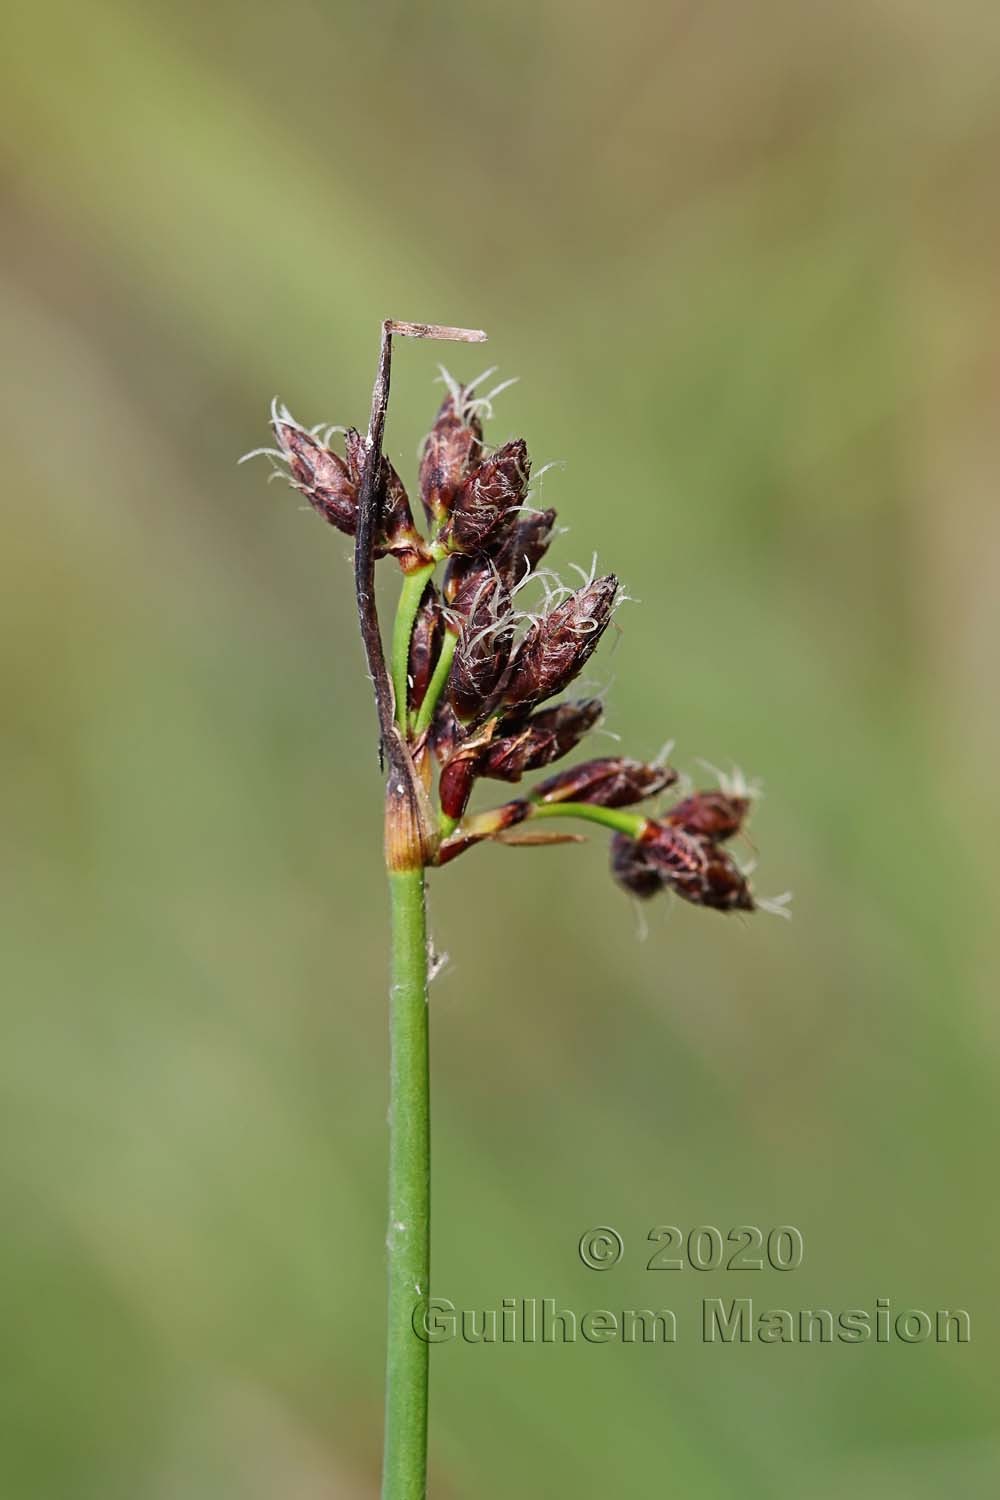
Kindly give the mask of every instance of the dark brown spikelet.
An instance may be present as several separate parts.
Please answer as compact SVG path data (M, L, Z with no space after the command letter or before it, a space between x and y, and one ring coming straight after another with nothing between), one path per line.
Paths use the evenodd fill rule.
M308 500L313 509L331 524L346 534L353 535L356 530L358 487L345 462L320 442L318 438L301 428L292 420L276 415L271 425L279 448L287 463L293 484Z
M671 888L693 900L701 888L708 862L706 847L702 841L691 835L661 822L649 822L638 841L644 858L659 871L663 879Z
M455 491L449 517L440 535L440 541L449 551L469 554L482 551L495 536L509 516L523 504L530 475L530 462L524 440L518 439L505 444L476 467Z
M422 503L430 525L440 525L451 509L457 490L481 458L483 434L480 420L471 404L471 388L459 387L457 394L449 393L440 408L424 446L420 463L419 478Z
M747 879L728 853L712 843L707 850L707 865L701 889L697 897L685 892L686 898L702 906L721 911L737 910L752 911L757 909Z
M443 765L456 751L467 736L465 726L461 724L449 702L445 700L438 704L430 730L429 743L439 764Z
M664 815L663 821L688 833L719 842L723 842L741 831L751 806L750 798L730 795L718 789L697 792L677 803Z
M591 760L553 775L538 785L532 794L535 800L548 803L577 802L607 807L622 807L632 805L664 790L678 779L676 771L668 766L650 764L624 757L604 757Z
M501 525L499 535L490 540L496 542L496 549L469 554L455 553L448 560L443 589L446 601L451 603L463 582L476 573L495 572L509 589L514 589L540 561L550 543L556 511L548 510L523 517Z
M515 524L506 531L494 555L494 565L508 587L513 588L535 569L547 551L552 539L557 512L551 508L544 511L532 512L518 517Z
M624 833L615 833L611 841L610 852L610 866L612 875L616 882L633 895L644 900L649 899L659 893L664 887L664 879L658 868L648 860L641 845Z
M571 751L599 721L603 713L603 705L599 699L589 699L573 703L564 703L535 714L516 730L503 734L488 746L480 763L478 774L493 779L517 783L525 773L549 765Z
M521 644L502 693L503 704L512 709L530 708L561 692L579 673L594 651L610 621L618 588L618 579L610 573L581 588L554 608L533 626Z
M432 582L428 582L423 593L411 636L408 664L408 703L411 710L417 711L423 702L439 656L444 633L444 621L437 591Z
M513 644L513 627L509 592L496 575L490 572L469 578L460 587L451 606L452 613L461 620L460 634L449 679L448 691L449 701L460 719L471 720L494 692L508 664Z
M555 736L560 755L568 753L582 738L599 724L604 714L604 704L600 698L593 697L579 700L564 702L536 712L526 722L526 727L538 730L547 730Z
M381 459L380 476L382 491L382 502L375 548L377 557L389 552L396 556L405 571L420 566L427 561L426 550L414 523L407 492L399 475L389 460L383 455ZM367 452L365 440L356 429L347 429L345 441L347 467L350 478L359 491Z
M665 884L684 899L696 905L722 911L737 909L751 911L756 907L746 878L729 855L717 845L662 822L649 823L640 838L640 846L645 858L661 872Z
M474 578L481 581L497 572L491 560L486 553L475 553L467 555L456 554L449 558L445 571L442 588L445 601L449 606L453 605L459 593L467 583ZM464 597L469 597L468 591Z

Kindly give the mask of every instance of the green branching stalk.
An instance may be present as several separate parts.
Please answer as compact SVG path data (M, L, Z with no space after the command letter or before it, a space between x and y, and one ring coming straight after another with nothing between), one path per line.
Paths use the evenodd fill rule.
M639 839L648 821L643 815L593 804L566 801L547 803L530 798L522 799L467 816L459 822L443 828L445 838L450 841L442 845L441 854L447 856L456 845L465 846L500 836L531 821L552 818L578 818L623 834L632 839Z
M439 658L423 701L414 721L414 733L419 735L429 728L438 704L446 687L458 642L458 636L450 631L446 631Z
M633 838L638 838L647 820L642 816L616 809L589 804L570 802L547 803L531 801L528 818L533 820L550 817L574 817L595 823Z
M396 723L405 735L406 721L409 647L414 624L424 590L435 569L436 565L432 562L405 575L400 594L393 630L391 654L391 672L395 701L395 711Z

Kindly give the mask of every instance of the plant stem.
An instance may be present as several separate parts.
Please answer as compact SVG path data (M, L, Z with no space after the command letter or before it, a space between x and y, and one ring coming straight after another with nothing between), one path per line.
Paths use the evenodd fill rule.
M405 732L407 707L409 655L410 641L415 620L426 585L434 571L435 564L431 563L406 575L403 581L393 627L391 658L392 680L395 698L395 716L397 725Z
M413 1328L414 1308L429 1295L430 1247L430 1146L428 992L425 881L423 868L389 873L392 920L392 983L390 1001L390 1111L388 1261L388 1335L382 1500L423 1500L426 1490L428 1345Z
M564 816L581 818L635 838L639 837L647 820L644 816L598 805L573 802L544 803L532 801L529 819Z
M380 762L390 761L386 803L385 847L392 909L392 982L390 1002L390 1118L388 1264L388 1335L383 1500L423 1500L426 1490L428 1344L415 1334L411 1320L417 1303L429 1293L429 1079L424 817L422 807L425 798L406 740L408 656L413 623L432 565L405 578L393 634L392 680L386 666L374 592L374 541L380 501L381 454L389 392L393 335L476 343L486 340L484 331L385 319L382 329L358 505L354 568L356 600L365 655L374 691L380 738Z
M440 839L435 858L436 864L446 864L470 847L487 839L503 838L508 830L516 830L526 823L540 818L575 817L597 824L636 839L641 838L649 820L645 816L602 806L569 801L548 803L531 799L519 799L494 808L466 816L459 823L439 815ZM509 835L506 841L515 842Z
M445 634L438 660L414 724L414 733L419 734L429 727L435 712L438 702L447 683L458 642L458 635L449 630Z

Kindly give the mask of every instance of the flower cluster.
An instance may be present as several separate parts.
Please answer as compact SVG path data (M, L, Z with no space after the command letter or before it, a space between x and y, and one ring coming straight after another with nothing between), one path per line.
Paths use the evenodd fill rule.
M604 824L612 830L611 869L617 883L641 899L666 889L694 904L722 911L756 909L746 875L723 845L743 828L751 803L747 788L731 786L686 795L655 819L621 811L677 786L679 776L669 765L614 756L595 758L543 779L528 796L483 813L467 813L476 781L518 782L570 754L603 717L598 697L560 698L586 667L623 597L616 576L591 570L574 589L563 584L543 563L556 531L556 511L532 505L530 456L521 438L487 449L481 421L491 402L445 376L447 392L423 447L419 470L420 497L429 535L420 535L403 482L387 459L380 459L375 556L395 555L406 578L394 638L395 717L418 779L429 793L437 768L438 822L430 848L430 861L442 865L485 838L507 843L559 843L568 837L523 823L569 815ZM322 518L347 535L355 534L367 443L355 429L345 429L343 457L330 447L335 428L305 430L277 403L271 412L276 448L264 450ZM521 605L532 582L538 587L534 612Z
M699 791L681 799L657 819L647 819L635 839L622 831L613 836L611 850L611 871L619 885L644 900L667 888L691 903L720 911L753 910L757 907L746 876L722 844L742 830L751 806L750 795L724 786L718 790Z

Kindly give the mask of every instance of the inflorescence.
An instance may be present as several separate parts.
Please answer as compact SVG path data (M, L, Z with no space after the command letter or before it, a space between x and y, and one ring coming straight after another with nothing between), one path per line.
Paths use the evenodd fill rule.
M747 874L724 845L744 830L754 793L740 778L681 795L679 774L660 759L649 763L620 756L597 757L545 778L527 795L485 812L468 814L469 797L478 780L512 783L565 757L602 721L603 702L595 696L551 703L580 676L624 597L615 574L584 576L579 588L568 588L543 563L556 530L556 512L530 504L530 461L524 440L512 440L491 451L484 444L482 417L491 401L444 375L448 391L424 444L419 469L420 496L429 536L418 530L404 485L388 459L381 457L375 557L395 556L409 585L410 607L397 622L396 713L414 769L428 799L437 767L437 825L427 843L426 863L443 865L482 840L517 844L562 843L578 837L524 825L557 816L576 816L611 828L611 873L620 886L642 900L667 889L692 904L721 911L767 909L787 916L787 896L764 902L753 895ZM263 450L318 514L348 536L355 533L367 442L353 427L344 431L343 458L330 445L337 428L304 429L276 402L271 423L277 447ZM623 811L666 792L679 799L654 817ZM538 594L536 610L521 607L530 584ZM432 577L444 565L439 585Z

